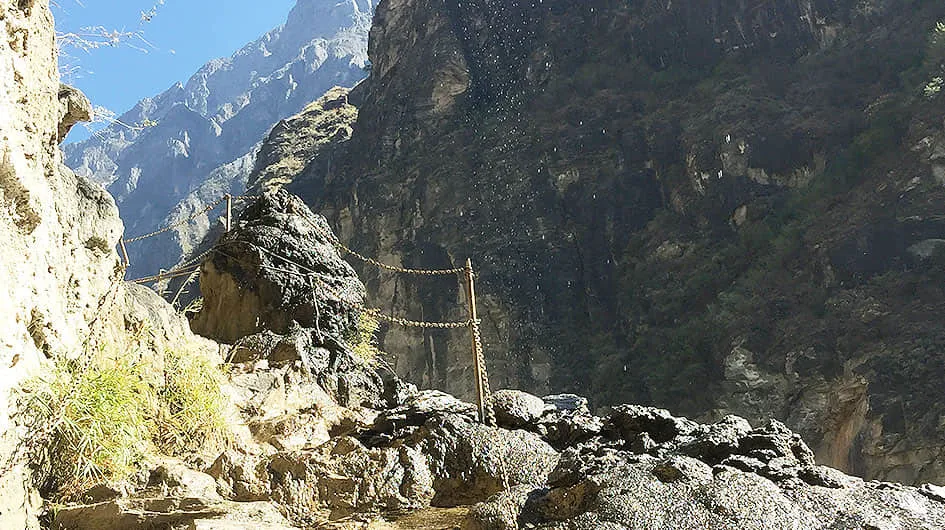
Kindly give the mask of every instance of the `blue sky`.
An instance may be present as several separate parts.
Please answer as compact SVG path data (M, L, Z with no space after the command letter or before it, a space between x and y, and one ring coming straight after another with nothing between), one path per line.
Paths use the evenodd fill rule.
M100 26L110 30L141 31L148 44L133 39L127 44L116 47L101 47L87 52L70 48L64 51L70 56L63 58L64 70L72 70L65 80L81 89L98 106L103 106L119 114L127 110L142 98L158 94L178 81L184 81L210 59L228 56L267 31L283 23L296 0L165 0L163 5L156 5L157 0L55 0L53 9L58 32L79 32L86 27ZM75 127L68 141L75 141L89 135L85 127ZM142 13L150 11L154 7L157 13L149 22L142 21Z

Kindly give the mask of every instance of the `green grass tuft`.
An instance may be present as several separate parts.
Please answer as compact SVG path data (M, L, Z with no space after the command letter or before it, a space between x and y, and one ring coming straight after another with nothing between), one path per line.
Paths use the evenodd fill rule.
M149 414L154 402L154 394L143 379L140 365L121 358L106 358L100 356L87 367L81 368L73 361L58 361L47 374L31 379L22 390L27 412L47 443L44 452L51 488L64 492L73 492L97 482L130 473L150 447Z
M20 410L24 411L19 421L35 434L27 443L26 449L34 464L44 478L44 490L61 498L68 498L98 483L126 478L150 454L178 455L218 447L228 441L227 399L222 390L226 378L223 368L193 351L164 351L163 375L149 359L155 358L150 352L134 350L106 356L104 350L89 353L85 361L58 360L42 374L27 381L20 390ZM163 385L157 384L162 374Z
M155 425L155 440L159 448L169 454L179 454L221 444L227 442L226 396L220 391L226 377L221 367L201 357L169 350L165 355L165 385L158 393L159 408Z
M355 329L351 331L347 339L355 356L373 366L377 364L380 360L382 353L377 346L377 333L380 327L379 321L369 313L365 312L361 312Z

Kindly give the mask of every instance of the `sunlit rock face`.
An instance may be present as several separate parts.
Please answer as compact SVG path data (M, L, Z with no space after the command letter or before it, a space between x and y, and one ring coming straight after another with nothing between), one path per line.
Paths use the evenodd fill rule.
M273 123L295 113L334 85L353 86L365 76L367 38L375 0L340 2L332 0L299 0L284 24L244 47L231 57L210 61L185 83L177 83L162 94L142 100L110 127L88 140L66 146L68 166L108 187L121 209L128 236L137 236L191 215L229 191L239 195L244 189L260 142ZM146 276L177 262L181 255L191 250L219 219L219 211L162 236L129 246L132 277Z
M945 17L945 7L935 2L780 1L731 3L618 1L513 3L495 1L387 0L378 6L369 47L373 75L348 98L360 111L344 156L303 169L293 188L329 219L346 243L386 262L429 268L453 266L471 256L480 272L480 303L493 385L590 394L594 406L629 401L655 404L709 420L729 413L782 419L809 439L820 461L872 478L945 481L941 460L945 410L934 396L945 369L942 356L943 265L930 242L945 238L940 208L945 196L940 171L943 99L921 99L922 66L932 22ZM459 333L389 328L383 338L400 374L425 386L472 396L468 338ZM365 267L360 270L373 305L426 321L464 318L462 287L456 280L403 277Z
M81 94L66 87L60 88L52 18L46 2L1 0L0 5L0 193L0 379L0 528L37 529L41 500L33 489L30 473L23 462L22 441L36 435L16 426L17 402L11 391L50 357L77 356L89 325L103 297L114 280L118 258L112 249L122 230L115 203L100 187L78 177L61 165L61 154L58 148L59 133L81 119Z

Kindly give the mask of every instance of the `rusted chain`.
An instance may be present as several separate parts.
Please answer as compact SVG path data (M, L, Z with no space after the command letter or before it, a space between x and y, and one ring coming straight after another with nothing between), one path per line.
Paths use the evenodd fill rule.
M184 269L175 269L158 274L133 280L130 281L137 284L150 283L179 277L188 275L196 271L199 271L199 265L193 265Z
M480 328L479 324L482 320L477 320L476 325L469 324L472 330L475 346L475 352L480 366L481 374L481 382L483 393L485 397L484 405L485 411L485 421L487 425L496 425L495 413L492 401L492 396L488 378Z
M334 235L318 226L309 218L302 217L317 233L328 240L336 247L348 254L364 262L389 271L405 274L422 275L432 276L439 275L450 275L464 272L465 268L441 269L419 269L407 268L386 264L374 259L363 255L346 246Z
M179 227L185 225L190 222L211 211L221 204L225 201L225 197L213 203L208 205L202 210L199 211L187 218L171 224L153 232L128 239L123 240L124 244L132 243L153 237L162 234Z
M336 240L332 243L348 254L364 262L389 271L405 274L434 276L437 275L449 275L461 273L465 270L463 268L447 269L417 269L405 268L386 264L371 258L364 256L340 243L340 241Z
M355 308L380 319L407 327L412 327L428 329L456 329L465 328L470 326L470 321L444 322L437 322L415 321L405 319L381 313L379 310L370 308L363 307Z
M402 318L387 314L380 309L368 307L348 300L335 289L327 284L320 278L321 274L286 257L248 242L241 242L293 265L303 270L304 272L294 271L270 266L258 265L262 268L284 273L307 277L314 281L322 289L332 296L333 300L342 304L352 310L366 313L385 321L411 327L434 329L456 329L468 327L472 324L469 320L452 322L436 322L416 321ZM236 261L242 261L235 257L219 250L214 251Z
M213 247L204 252L189 260L185 262L175 269L180 269L187 268L192 265L197 264L202 261L205 257L209 256L213 251Z
M186 275L195 272L199 272L200 263L198 263L214 251L210 249L183 263L179 266L163 272L153 275L129 281L136 283L150 283Z

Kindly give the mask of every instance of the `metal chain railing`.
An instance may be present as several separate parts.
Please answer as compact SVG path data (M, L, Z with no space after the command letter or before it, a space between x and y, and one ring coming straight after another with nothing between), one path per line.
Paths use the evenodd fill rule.
M138 236L128 239L122 239L123 243L127 244L136 242L156 236L170 231L193 221L203 215L211 211L227 200L225 196L217 201L208 205L203 209L186 218L159 229L150 233Z
M346 246L333 234L316 225L309 217L303 217L310 226L323 237L328 240L335 246L344 252L364 262L389 271L406 274L421 275L448 275L462 273L465 268L439 269L418 269L401 267L387 264L366 256ZM236 196L226 195L186 218L149 233L127 239L122 239L121 244L129 244L160 235L193 221L211 211L224 202L228 203L233 200L246 201L257 200L260 196L254 195L242 195Z
M464 321L442 322L416 321L388 314L377 308L371 308L359 303L353 302L339 293L320 278L320 274L286 257L272 251L247 242L241 242L305 271L301 272L276 267L259 265L260 267L279 272L304 276L313 284L333 296L336 301L352 310L365 313L384 321L402 326L426 329L451 329L470 328L480 415L481 422L495 426L495 416L487 373L480 326L481 322L476 315L474 282L471 262L467 261L466 266L448 269L417 269L390 265L364 255L343 244L330 230L319 226L307 216L301 216L312 229L339 250L363 262L388 271L404 274L427 276L443 276L465 273L469 306L469 319ZM225 228L228 232L232 227L232 201L254 201L260 196L250 195L233 196L228 194L187 218L176 222L153 232L132 238L119 240L124 258L123 270L127 269L129 261L125 244L139 241L165 233L184 225L210 212L222 203L226 202ZM212 253L216 252L235 260L239 260L216 248L212 248L168 271L131 281L138 284L157 282L187 276L174 299L176 303L186 287L199 275L203 260ZM301 202L297 197L291 200Z
M133 283L140 284L148 283L152 283L188 275L199 269L199 264L185 269L175 269L158 274L130 281Z
M332 243L346 253L364 262L389 271L405 274L434 276L437 275L449 275L461 273L465 270L463 268L447 269L416 269L400 267L387 264L365 256L349 248L335 239Z
M239 244L244 244L299 268L302 272L265 265L258 265L259 267L278 272L306 277L315 282L319 288L331 295L333 299L351 310L366 313L383 320L409 327L440 329L457 329L471 326L469 321L443 322L415 321L398 317L384 313L381 309L368 307L350 300L328 284L321 278L321 274L291 259L248 242L242 241ZM245 262L228 253L215 249L214 251L232 260L246 264Z
M341 243L339 239L333 234L316 225L312 220L307 217L303 217L308 224L320 235L329 241L336 247L359 260L385 270L405 274L435 276L436 275L450 275L464 272L466 268L438 269L418 269L401 267L387 264L363 255Z

